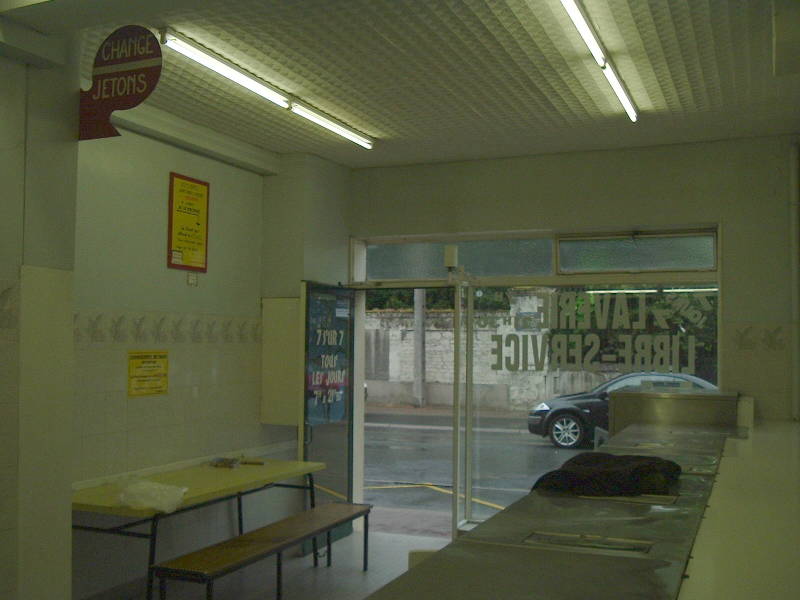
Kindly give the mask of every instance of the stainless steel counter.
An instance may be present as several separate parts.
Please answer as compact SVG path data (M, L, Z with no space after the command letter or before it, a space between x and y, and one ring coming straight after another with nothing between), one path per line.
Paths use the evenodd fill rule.
M485 600L490 598L538 600L674 600L678 595L684 571L713 483L726 437L736 430L732 428L690 426L636 425L613 437L601 450L616 454L651 454L677 461L683 469L675 496L590 498L532 492L463 536L369 597L373 600L440 600L444 599Z
M609 401L609 433L612 437L633 425L651 424L660 425L695 425L704 426L712 423L719 426L737 426L738 394L707 390L696 390L660 392L642 390L638 391L616 391L611 393Z

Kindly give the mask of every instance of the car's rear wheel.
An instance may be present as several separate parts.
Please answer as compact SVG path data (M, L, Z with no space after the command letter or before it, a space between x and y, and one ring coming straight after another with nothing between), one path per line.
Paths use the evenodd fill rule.
M578 417L565 413L556 416L549 425L549 436L553 444L558 447L570 449L579 447L583 442L585 438L586 429L582 421Z

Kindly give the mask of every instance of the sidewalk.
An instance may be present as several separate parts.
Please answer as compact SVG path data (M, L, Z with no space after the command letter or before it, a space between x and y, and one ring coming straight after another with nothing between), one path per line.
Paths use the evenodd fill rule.
M367 403L365 409L365 413L369 415L387 414L400 415L439 416L448 416L452 417L452 407L448 406L435 406L417 407L409 405L381 405ZM505 419L513 420L526 419L528 411L524 410L509 411L499 410L479 409L479 414L483 417Z

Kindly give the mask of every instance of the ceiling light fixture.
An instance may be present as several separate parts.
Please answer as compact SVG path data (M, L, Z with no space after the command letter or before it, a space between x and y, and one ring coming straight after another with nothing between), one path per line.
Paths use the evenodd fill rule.
M373 149L374 141L326 115L304 104L293 100L290 107L292 112L321 126L367 149Z
M631 98L611 61L607 56L599 39L581 7L576 0L560 0L563 6L588 48L632 122L636 122L638 118L638 112Z
M659 291L656 289L610 289L608 290L588 290L584 293L591 294L633 294L652 293L656 293Z
M186 57L198 63L283 108L289 108L289 100L288 96L269 86L230 62L216 55L207 49L184 37L169 30L163 30L162 35L162 43Z
M575 0L561 0L562 4L597 63L602 68L606 62L606 56L594 31Z
M283 108L287 109L367 149L372 149L374 140L336 120L278 90L229 61L189 39L169 29L165 29L161 31L161 42L175 51Z
M664 289L663 292L668 293L708 293L717 292L720 290L716 287L709 287L707 288L674 288Z
M602 68L602 71L629 117L632 122L636 122L638 118L638 113L622 82L619 78L611 63L607 62Z

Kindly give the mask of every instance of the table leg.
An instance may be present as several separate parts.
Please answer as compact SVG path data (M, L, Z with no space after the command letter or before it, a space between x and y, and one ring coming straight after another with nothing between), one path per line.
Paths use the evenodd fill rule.
M315 492L314 479L313 474L309 473L307 476L308 487L309 491L310 507L313 508L315 507Z
M327 557L327 566L330 567L331 565L332 558L331 551L331 532L330 530L326 532Z
M147 600L153 600L153 588L154 578L153 573L150 567L155 563L156 552L157 534L159 519L159 515L157 514L152 517L149 539L148 570L146 596Z

